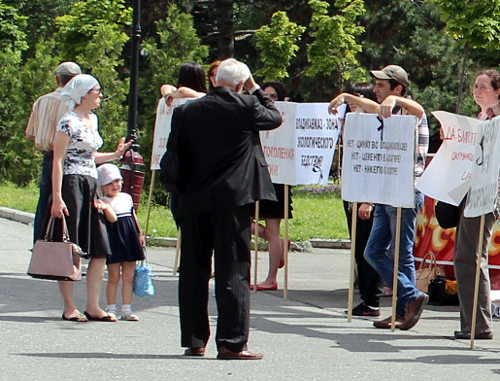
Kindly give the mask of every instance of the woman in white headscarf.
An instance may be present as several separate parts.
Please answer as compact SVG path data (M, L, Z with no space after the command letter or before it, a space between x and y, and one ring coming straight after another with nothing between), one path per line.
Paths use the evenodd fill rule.
M62 98L69 102L71 111L62 117L55 132L53 145L54 149L52 180L53 191L52 196L51 216L59 218L65 217L71 241L79 245L90 258L87 274L87 302L84 314L80 313L74 302L72 282L59 281L59 287L64 303L63 320L82 322L90 320L107 321L116 321L116 317L109 315L99 307L99 298L107 256L111 254L102 210L107 207L97 199L97 173L96 164L121 158L131 143L125 143L122 137L115 152L101 153L96 152L102 146L103 141L98 131L98 117L91 111L100 105L102 94L99 82L93 76L82 74L74 77L63 89Z

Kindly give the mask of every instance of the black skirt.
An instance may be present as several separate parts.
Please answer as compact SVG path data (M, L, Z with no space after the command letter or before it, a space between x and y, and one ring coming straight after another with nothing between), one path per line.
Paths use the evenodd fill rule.
M95 208L94 203L98 197L97 192L98 187L97 180L91 176L81 175L64 175L62 183L62 198L66 205L69 212L69 216L65 216L70 240L80 246L82 250L92 258L104 258L111 255L111 251L106 226L106 221L103 212ZM60 241L62 236L61 221L56 219L54 234L54 240Z
M284 219L285 194L284 193L285 186L282 184L273 184L277 197L278 201L261 200L259 204L259 219ZM292 187L288 186L288 206L289 210L288 217L289 219L293 218L292 213L293 208L292 205ZM255 207L252 211L252 216L255 217Z
M145 259L144 250L140 243L137 226L133 217L131 216L125 216L123 217L119 217L115 223L108 224L109 236L112 254L108 259L107 262L109 264L125 262L133 262Z

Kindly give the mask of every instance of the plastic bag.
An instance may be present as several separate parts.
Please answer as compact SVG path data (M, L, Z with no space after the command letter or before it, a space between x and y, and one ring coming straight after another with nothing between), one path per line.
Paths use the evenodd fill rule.
M133 287L133 291L134 295L140 298L145 298L153 296L155 293L155 291L152 279L153 274L151 268L146 261L140 261L136 266L134 274Z

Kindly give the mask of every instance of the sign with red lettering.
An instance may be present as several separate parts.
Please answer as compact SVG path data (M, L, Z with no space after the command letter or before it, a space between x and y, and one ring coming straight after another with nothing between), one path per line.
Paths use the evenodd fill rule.
M450 204L457 205L462 201L470 187L469 181L471 177L474 158L474 151L477 140L477 127L480 122L479 120L442 111L436 111L431 113L440 121L444 134L444 139L440 148L431 162L427 167L416 186L424 194L434 199L446 202Z

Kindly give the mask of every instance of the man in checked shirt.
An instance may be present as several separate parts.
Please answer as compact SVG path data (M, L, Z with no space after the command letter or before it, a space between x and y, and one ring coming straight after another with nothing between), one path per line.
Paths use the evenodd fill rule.
M51 177L52 171L53 149L52 145L54 133L59 121L64 114L68 112L68 105L61 98L61 93L62 89L70 79L77 75L82 73L80 68L75 62L63 62L56 68L55 78L58 86L57 89L38 98L34 103L32 108L32 112L25 131L27 139L33 140L35 144L35 148L41 151L43 155L42 168L40 182L40 193L34 223L34 243L38 239L43 238L44 232L43 230L45 218L50 212L50 208L49 199L52 192Z
M423 172L428 148L429 134L427 120L424 109L419 103L404 96L409 85L408 75L402 67L395 65L389 65L380 70L374 70L370 72L375 81L374 91L380 104L368 99L345 93L340 94L331 101L329 108L330 113L336 113L337 108L345 102L350 102L362 108L365 112L378 114L385 118L397 114L405 114L417 116L418 141L416 145L414 175L416 183ZM415 204L413 208L402 208L401 233L399 260L396 317L395 327L404 330L410 330L418 321L423 309L428 301L428 296L416 288L413 249L417 213L423 205L424 195L415 189ZM360 218L369 218L370 213L375 207L373 225L364 255L366 260L377 270L387 285L392 285L393 281L394 262L390 251L394 244L396 220L396 208L388 205L380 204L375 205L367 204L362 204L357 212ZM385 319L374 322L374 326L378 328L391 328L391 317Z

